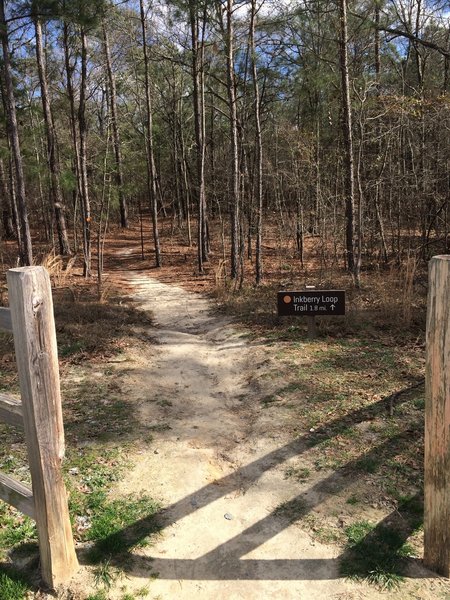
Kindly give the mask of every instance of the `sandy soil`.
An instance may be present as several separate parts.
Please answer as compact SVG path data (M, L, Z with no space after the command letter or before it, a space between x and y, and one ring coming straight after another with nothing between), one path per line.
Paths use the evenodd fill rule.
M116 282L126 286L141 308L152 313L157 326L150 331L157 343L146 350L131 348L128 356L130 369L124 381L125 392L135 400L141 423L153 432L153 442L133 458L134 465L117 487L116 495L144 492L160 500L164 507L164 530L154 546L135 550L122 585L130 594L148 584L151 598L167 600L218 599L231 600L304 599L446 598L440 579L428 579L430 573L420 570L396 593L383 593L371 587L343 580L338 573L338 557L343 549L318 543L292 517L300 491L315 506L326 500L318 491L317 480L303 483L283 477L290 459L301 457L302 442L289 439L278 427L272 427L259 401L265 385L259 376L268 358L267 348L247 339L246 332L235 330L227 319L214 314L213 306L205 297L159 281L146 275L131 272L116 274ZM120 598L123 590L110 593L112 598Z

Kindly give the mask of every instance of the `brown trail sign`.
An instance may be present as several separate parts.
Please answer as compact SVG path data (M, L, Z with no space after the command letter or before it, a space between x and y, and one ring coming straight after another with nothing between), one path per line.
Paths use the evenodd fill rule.
M345 315L345 291L339 290L308 290L304 291L284 291L278 292L277 302L279 316L305 316L309 317L322 316L340 316Z

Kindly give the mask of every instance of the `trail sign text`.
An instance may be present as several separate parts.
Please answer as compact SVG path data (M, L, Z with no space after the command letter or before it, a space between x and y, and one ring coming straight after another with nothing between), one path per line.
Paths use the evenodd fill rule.
M286 291L278 292L278 316L312 316L345 315L345 291L327 290L317 290L309 291Z

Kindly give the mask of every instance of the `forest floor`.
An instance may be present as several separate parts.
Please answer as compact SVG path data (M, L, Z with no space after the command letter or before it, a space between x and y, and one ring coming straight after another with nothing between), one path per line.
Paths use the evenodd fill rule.
M95 301L84 286L55 272L55 303L62 376L67 445L66 477L82 569L62 598L102 600L221 598L225 599L302 598L309 599L450 598L450 583L422 568L421 502L423 405L423 344L421 335L395 335L391 327L377 327L384 315L362 319L365 297L350 298L350 317L323 323L318 340L306 340L304 324L294 320L280 322L267 298L272 290L254 290L228 295L228 310L214 297L198 293L218 286L219 260L203 278L196 275L192 255L176 242L166 256L168 264L159 272L141 261L134 230L109 239L102 302ZM20 563L10 547L35 539L29 523L5 508L6 527L0 535L0 545L6 549L4 566L11 560L37 570L29 556ZM24 475L24 449L15 432L6 428L0 468ZM10 357L7 346L2 359L3 388L14 389L17 383L9 368ZM33 598L45 597L33 581L28 583Z

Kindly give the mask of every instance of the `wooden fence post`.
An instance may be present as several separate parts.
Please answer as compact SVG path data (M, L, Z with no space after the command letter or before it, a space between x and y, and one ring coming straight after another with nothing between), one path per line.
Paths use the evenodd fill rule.
M64 436L60 392L59 371L51 289L49 277L43 266L9 269L7 276L16 355L23 409L23 416L35 507L35 516L38 532L43 580L52 589L64 582L68 581L78 568L69 516L66 491L62 476L61 463L64 453Z
M424 564L430 569L446 577L450 577L450 255L432 257L430 261L427 324L426 401L425 414L425 463L424 486Z
M307 316L307 327L308 339L312 340L317 338L318 337L317 330L317 323L315 319L315 316ZM307 285L305 286L307 291L313 291L317 288L316 287L315 285Z

